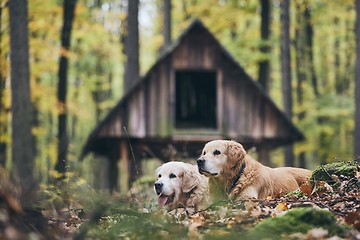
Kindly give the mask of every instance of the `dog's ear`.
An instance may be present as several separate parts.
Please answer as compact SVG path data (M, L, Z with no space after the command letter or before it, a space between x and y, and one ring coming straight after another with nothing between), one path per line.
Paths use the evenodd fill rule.
M234 141L229 141L229 143L227 145L227 154L228 158L227 162L228 162L230 168L234 167L245 157L246 153L246 152L242 145L241 144Z
M188 171L185 171L182 177L182 184L181 189L182 187L182 192L187 193L194 189L194 188L200 184L200 177L201 177L197 170L193 169L192 169Z

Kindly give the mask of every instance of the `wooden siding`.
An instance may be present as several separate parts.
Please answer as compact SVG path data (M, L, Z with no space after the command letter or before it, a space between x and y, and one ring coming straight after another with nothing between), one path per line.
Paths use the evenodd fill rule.
M145 114L145 105L144 92L144 88L143 86L131 96L129 97L128 104L128 115L127 113L128 120L127 129L128 133L132 135L132 136L141 137L146 137L145 122L146 121Z
M117 137L122 135L122 127L124 124L123 119L121 116L121 112L123 111L120 111L110 119L107 124L104 124L100 129L98 135L98 137Z
M204 31L192 31L191 34L187 35L183 40L181 45L177 48L175 50L172 55L172 66L174 70L181 69L203 69L216 70L217 66L217 62L219 54L219 48L216 43L210 38L208 33Z
M166 60L163 65L162 63L159 67L153 71L153 74L148 78L150 78L146 86L146 91L147 91L145 104L146 106L146 114L148 122L147 137L164 137L168 136L171 132L172 124L170 121L171 117L171 102L169 98L171 75L171 67L170 69L169 64Z
M265 139L289 137L292 132L283 130L286 129L286 123L274 108L267 100L264 95L254 84L244 79L245 77L237 67L230 61L225 56L221 62L221 72L223 72L224 78L223 88L224 93L223 118L223 123L225 131L224 134L232 138L239 139L247 139L251 138L258 141Z

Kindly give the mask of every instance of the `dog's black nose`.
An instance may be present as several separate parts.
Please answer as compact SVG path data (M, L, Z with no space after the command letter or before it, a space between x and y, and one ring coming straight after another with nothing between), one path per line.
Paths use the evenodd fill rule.
M205 160L201 158L200 157L197 161L197 164L199 169L203 169L204 168Z
M155 187L156 192L159 196L160 192L161 194L163 183L156 182L154 185Z

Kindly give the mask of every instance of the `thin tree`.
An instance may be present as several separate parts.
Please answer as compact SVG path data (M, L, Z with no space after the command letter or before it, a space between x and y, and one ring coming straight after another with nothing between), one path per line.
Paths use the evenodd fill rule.
M304 83L306 80L307 75L306 52L306 45L305 41L307 37L305 36L307 33L305 29L304 7L303 2L295 2L296 8L296 16L297 22L296 20L295 35L295 64L295 68L297 84L296 91L297 103L300 109L298 113L298 119L303 120L306 114L303 107L304 103ZM299 166L305 168L305 152L301 151L299 154L298 159Z
M355 0L356 10L356 54L355 75L355 122L354 141L354 153L356 157L360 157L360 2L359 0Z
M270 62L268 58L270 50L269 43L270 32L271 18L271 1L269 0L260 0L261 4L261 35L262 45L260 49L261 53L266 57L259 62L259 76L258 78L259 82L267 93L269 91L270 73Z
M124 87L126 93L139 78L139 37L138 20L138 16L139 0L128 0L128 7L127 28L127 32L125 40L125 54L127 58L125 65L125 74L124 78L125 82Z
M171 0L164 0L163 3L163 32L164 40L163 49L167 48L171 43Z
M262 54L262 59L258 62L259 67L258 74L258 81L265 91L269 94L270 72L270 63L269 58L270 48L269 39L270 35L271 13L271 0L260 0L261 8L261 26L260 30L261 36L261 43L260 50ZM266 148L259 148L258 152L260 160L262 158L262 163L269 166L271 161L270 160L270 151ZM259 110L261 113L261 117L264 118L265 116L265 111L264 104L262 104Z
M9 5L10 32L11 86L12 101L11 102L12 124L12 163L11 176L14 182L20 184L27 199L32 194L32 190L35 188L34 171L34 153L33 151L31 126L32 118L32 107L30 97L30 73L29 62L28 25L28 4L27 0L10 0Z
M333 47L334 57L334 61L335 81L335 88L336 94L340 95L343 94L344 88L343 90L344 81L343 76L341 72L341 61L340 56L343 51L341 48L341 41L339 35L335 35L334 47ZM340 24L340 19L337 17L336 16L333 20L333 26L336 28L338 28Z
M2 42L2 37L4 33L2 30L2 15L5 4L1 4L0 7L0 166L4 167L6 163L7 154L7 143L4 137L5 135L6 137L8 125L6 119L6 111L4 102L5 84L5 76L3 76L3 71L4 67L3 62Z
M290 4L289 0L282 0L280 4L281 10L281 66L282 82L283 102L285 115L291 120L292 118L292 102L291 79L291 66L290 43L290 23L289 10ZM293 147L294 146L290 145L285 148L285 166L294 166L294 160Z
M311 11L311 6L308 1L304 1L305 5L304 16L305 23L306 41L307 50L306 50L308 62L309 73L311 78L311 82L313 90L315 96L319 96L320 94L318 86L318 82L316 73L315 69L314 58L313 43L314 35L314 31L312 18Z
M61 52L59 65L58 78L58 84L57 95L59 107L58 126L58 150L57 163L54 169L63 174L66 170L67 150L68 145L67 126L67 112L66 108L67 82L68 62L68 58L70 47L71 35L74 16L75 12L76 0L64 0L63 9L63 25L61 33Z

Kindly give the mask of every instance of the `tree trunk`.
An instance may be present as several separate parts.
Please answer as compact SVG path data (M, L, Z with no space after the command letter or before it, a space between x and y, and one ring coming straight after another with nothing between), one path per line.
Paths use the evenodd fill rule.
M30 95L30 81L29 58L28 31L28 5L26 0L10 0L9 5L10 31L11 70L12 116L12 163L11 176L14 181L22 186L23 192L26 204L29 204L30 197L35 187L34 170L34 156L32 144L31 119L32 113Z
M76 0L64 0L63 11L63 25L61 33L61 53L59 66L58 79L59 77L58 86L58 92L57 94L59 107L58 126L58 152L57 163L54 169L63 174L66 170L67 152L68 143L67 128L67 111L66 106L67 84L68 60L68 55L70 48L71 34L74 15L76 3Z
M261 31L262 47L261 45L260 50L265 58L266 55L266 59L259 62L259 79L258 77L259 82L267 93L269 91L270 73L270 67L269 54L270 50L269 41L270 34L271 14L271 1L269 0L261 0Z
M163 11L163 32L164 40L163 49L166 49L171 43L171 0L164 0Z
M353 72L354 66L354 62L352 57L349 57L354 55L352 44L353 40L353 21L347 19L345 23L345 27L346 31L344 42L348 46L344 51L345 56L347 56L344 61L344 87L346 92L344 93L347 95L351 95L350 90L351 92L350 86L351 82L354 77L353 74L355 73ZM352 10L348 10L348 14L352 14L349 12ZM351 43L351 47L349 47L350 45Z
M129 0L128 3L127 31L127 35L125 41L125 52L127 59L125 69L125 81L124 88L126 93L139 79L139 40L138 17L138 10L139 0Z
M283 102L285 115L291 120L292 118L292 102L291 79L291 67L290 44L290 26L289 7L290 3L289 0L282 0L280 5L281 7L281 64L282 82ZM293 146L291 145L286 147L285 148L285 166L294 166Z
M342 76L340 70L340 51L341 53L340 46L340 37L337 35L335 35L334 48L333 46L334 52L334 62L335 80L335 89L336 93L340 95L343 91L342 86ZM337 28L339 25L339 20L336 16L334 19L333 25Z
M355 1L356 5L356 52L355 79L355 122L354 141L354 154L356 157L360 157L360 1L357 0Z
M313 89L315 96L319 96L318 82L315 70L315 67L313 53L313 27L310 8L308 1L306 1L305 4L304 16L305 24L306 41L307 49L306 54L307 52L308 64L311 77L311 81Z
M303 86L306 79L306 73L305 68L306 70L305 55L306 51L305 40L304 22L303 15L303 7L300 2L296 2L296 18L297 20L295 32L295 50L296 56L295 58L296 62L295 67L297 83L297 89L296 87L297 97L297 103L300 109L301 109L298 115L299 120L304 118L305 114L303 106ZM298 162L300 167L305 167L305 153L301 152L298 157Z
M308 47L307 44L308 36L308 32L304 30L307 28L307 22L309 19L305 16L305 12L307 8L307 2L303 6L303 2L295 2L296 8L296 20L297 18L295 33L295 42L296 56L295 58L296 62L295 66L297 83L296 94L297 92L297 103L300 110L298 114L298 119L302 121L305 117L306 112L305 112L303 104L304 104L304 83L306 82L307 76L310 71L309 67L310 67L306 60L308 56L309 51L307 51ZM299 167L305 168L305 152L301 151L299 154L298 159L298 163Z
M8 124L6 115L7 115L4 102L5 82L5 78L2 74L3 65L3 61L2 42L2 38L3 34L2 29L2 14L3 6L0 6L0 59L0 167L5 167L7 155L6 156L7 150L7 143L5 139L5 137L7 134Z

